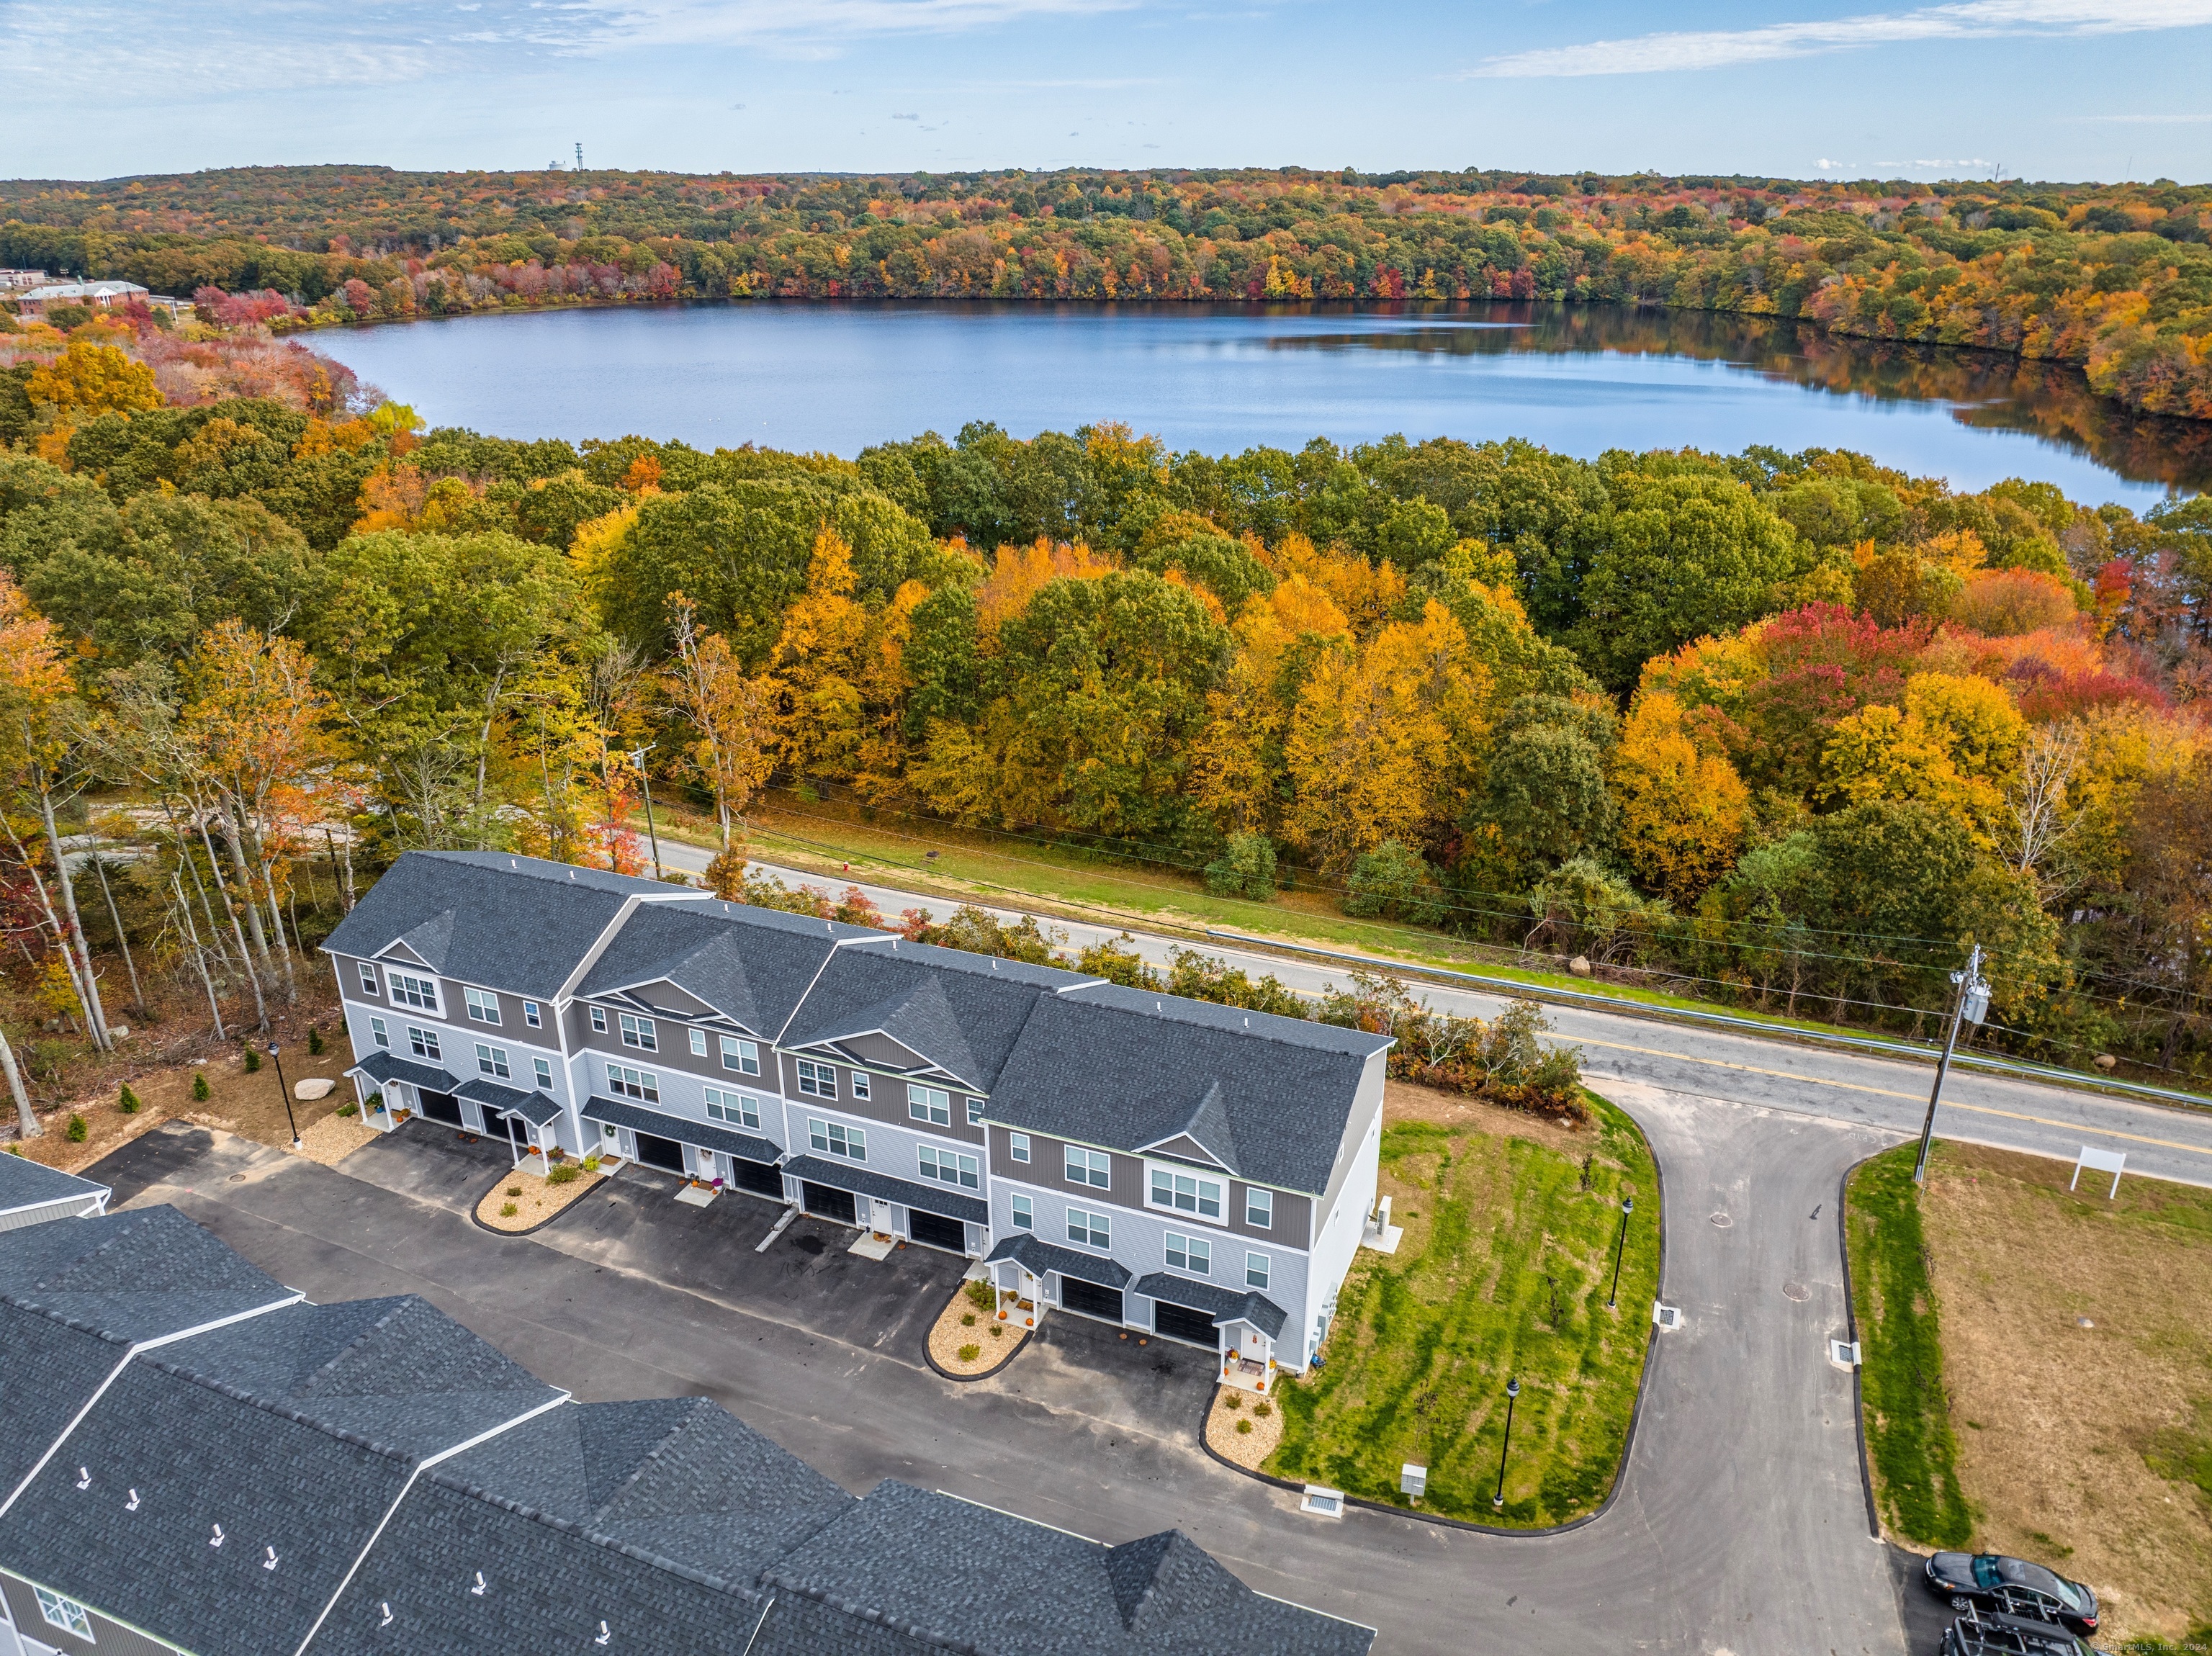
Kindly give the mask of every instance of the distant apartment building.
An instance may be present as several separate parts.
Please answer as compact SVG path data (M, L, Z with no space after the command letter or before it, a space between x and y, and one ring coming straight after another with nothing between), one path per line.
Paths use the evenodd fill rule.
M43 284L25 289L14 295L21 315L41 317L53 306L79 306L99 310L149 297L149 288L121 280Z

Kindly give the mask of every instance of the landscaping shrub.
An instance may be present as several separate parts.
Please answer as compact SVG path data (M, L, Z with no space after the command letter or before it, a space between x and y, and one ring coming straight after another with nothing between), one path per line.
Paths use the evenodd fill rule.
M1233 1391L1224 1392L1223 1398L1223 1405L1226 1410L1236 1410L1240 1407L1241 1400L1239 1394Z
M963 1291L980 1310L991 1311L995 1309L997 1302L996 1291L988 1281L975 1280L968 1283Z
M519 1213L519 1205L515 1201L504 1202L499 1210L501 1216L512 1218Z
M360 1106L351 1101L348 1101L339 1107L335 1114L342 1118L351 1118L359 1114Z
M581 1169L574 1162L561 1162L551 1167L545 1176L548 1185L563 1185L577 1180L581 1175Z
M1267 834L1257 833L1240 833L1229 835L1221 856L1204 868L1205 886L1211 895L1267 901L1274 896L1277 858L1273 844Z
M323 1036L319 1029L311 1028L308 1033L307 1046L309 1052L313 1055L320 1055L325 1053L326 1044Z
M1415 999L1402 982L1355 970L1351 990L1329 989L1316 1013L1321 1021L1397 1037L1386 1063L1391 1077L1485 1098L1492 1102L1579 1125L1589 1121L1589 1109L1582 1088L1579 1047L1547 1046L1538 1038L1551 1026L1540 1004L1518 998L1491 1022L1437 1012Z
M1235 1430L1239 1435L1248 1435L1254 1429L1250 1419L1240 1417L1235 1423Z
M994 1338L999 1338L1003 1337L1004 1330L1002 1326L994 1322L988 1328L989 1336Z
M599 1169L601 1163L599 1155L593 1154L584 1156L582 1165L586 1172L597 1173Z
M969 1344L958 1347L957 1356L962 1362L974 1362L981 1356L980 1344Z
M261 1068L261 1055L258 1049L249 1045L244 1048L244 1069L246 1073L257 1073Z
M68 1119L65 1130L65 1136L71 1143L84 1143L88 1136L88 1125L82 1114L72 1113Z
M522 1192L522 1186L518 1184L507 1186L503 1192L509 1197L519 1197Z
M1273 1405L1263 1400L1257 1404L1254 1411L1256 1416L1264 1418L1272 1415L1273 1411Z
M204 1071L197 1071L194 1076L191 1090L191 1098L197 1101L207 1101L212 1094Z
M128 1114L138 1113L142 1107L142 1102L138 1096L127 1083L124 1083L119 1089L118 1107L122 1113Z
M961 1325L964 1327L971 1327L975 1325L977 1319L976 1313L972 1312L962 1313L960 1320Z

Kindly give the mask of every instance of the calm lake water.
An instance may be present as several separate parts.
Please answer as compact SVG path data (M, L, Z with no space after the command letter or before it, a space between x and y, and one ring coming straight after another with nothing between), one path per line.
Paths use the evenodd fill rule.
M2148 506L2171 489L2200 490L2212 476L2212 423L2131 417L2094 397L2078 373L1988 354L1838 340L1809 327L1691 312L1621 311L1546 305L1218 307L752 302L503 314L325 332L314 343L435 423L520 438L610 439L633 433L712 448L742 444L852 455L868 444L991 419L1018 436L1118 419L1177 448L1225 452L1260 444L1296 447L1319 434L1346 444L1398 433L1479 440L1517 436L1585 458L1612 447L1844 447L1972 490L2012 476L2052 482L2078 500Z

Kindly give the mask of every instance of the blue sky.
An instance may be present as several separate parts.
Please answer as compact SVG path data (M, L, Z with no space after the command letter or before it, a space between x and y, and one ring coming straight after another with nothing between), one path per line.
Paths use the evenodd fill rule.
M253 163L352 161L415 168L541 167L582 142L587 165L708 171L1238 165L1571 168L1893 177L2212 179L2212 0L1972 0L1878 10L1846 0L1821 3L1352 4L1239 0L231 0L222 7L166 0L0 0L10 96L0 108L0 167L13 176L97 177Z

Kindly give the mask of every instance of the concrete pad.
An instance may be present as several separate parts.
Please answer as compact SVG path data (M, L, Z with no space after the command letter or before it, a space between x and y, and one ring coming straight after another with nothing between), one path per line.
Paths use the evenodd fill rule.
M879 1261L888 1258L894 1252L895 1244L890 1241L879 1239L869 1233L863 1232L857 1236L848 1251L870 1259Z
M695 1185L688 1185L677 1192L673 1199L677 1202L689 1206L704 1208L713 1203L718 1192L710 1188L703 1188Z

